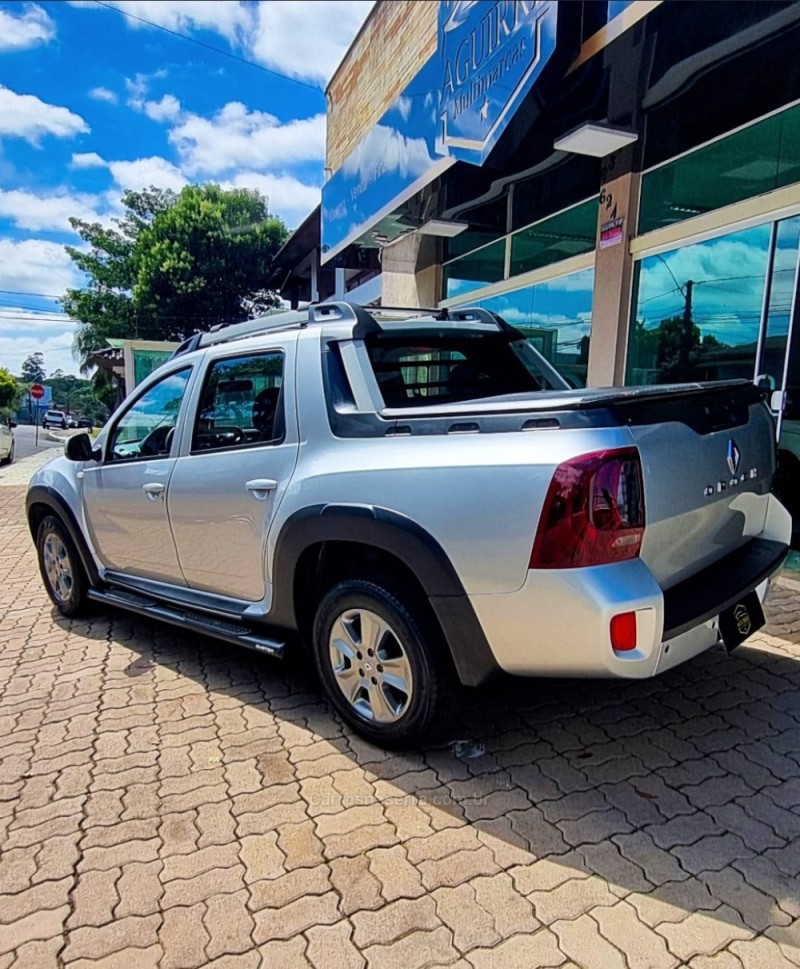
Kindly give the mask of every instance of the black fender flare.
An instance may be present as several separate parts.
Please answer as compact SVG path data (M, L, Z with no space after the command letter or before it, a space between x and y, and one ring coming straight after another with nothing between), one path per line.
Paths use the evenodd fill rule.
M83 566L91 586L96 587L102 583L95 562L73 512L62 496L54 489L45 485L34 485L28 491L26 498L26 515L33 540L36 541L37 526L32 511L34 506L44 506L63 523L78 551Z
M273 582L273 608L265 620L273 625L296 629L298 625L294 602L295 575L299 560L306 549L325 541L342 541L374 547L393 555L411 570L421 585L440 624L460 680L464 685L476 686L491 678L498 670L498 666L471 602L449 558L436 539L410 518L392 510L370 505L320 504L303 509L290 516L283 525L276 541L272 572Z

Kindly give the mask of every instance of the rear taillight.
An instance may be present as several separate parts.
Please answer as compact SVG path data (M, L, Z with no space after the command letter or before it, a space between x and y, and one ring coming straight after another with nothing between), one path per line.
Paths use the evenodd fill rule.
M644 496L640 455L635 447L595 452L580 456L559 465L554 474L544 504L530 559L530 569L572 568L605 564L632 559L639 555L645 524Z

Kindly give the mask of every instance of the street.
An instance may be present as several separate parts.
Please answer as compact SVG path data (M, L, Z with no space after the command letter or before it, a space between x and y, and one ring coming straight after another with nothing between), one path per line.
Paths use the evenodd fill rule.
M732 656L717 648L653 681L519 681L468 694L442 743L399 756L370 746L342 725L300 663L272 661L126 613L94 607L85 619L66 620L55 612L42 587L24 513L24 483L38 459L33 455L0 483L0 610L3 632L0 659L0 966L69 967L298 967L547 966L754 969L800 966L800 809L798 803L800 712L800 595L792 585L774 584L767 605L769 625Z
M40 427L38 431L38 447L35 443L36 437L36 428L29 425L18 425L15 429L15 456L17 461L39 452L46 448L62 448L63 444L50 438L49 433Z

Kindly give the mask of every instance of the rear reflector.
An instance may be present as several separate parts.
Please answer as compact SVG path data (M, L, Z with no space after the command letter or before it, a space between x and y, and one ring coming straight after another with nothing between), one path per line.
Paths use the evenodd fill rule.
M586 454L559 465L554 474L545 500L532 550L529 567L533 569L554 569L592 566L622 561L638 557L644 532L645 516L641 460L635 446Z
M637 648L637 628L635 612L627 612L612 617L610 624L610 636L612 645L615 651L630 651Z

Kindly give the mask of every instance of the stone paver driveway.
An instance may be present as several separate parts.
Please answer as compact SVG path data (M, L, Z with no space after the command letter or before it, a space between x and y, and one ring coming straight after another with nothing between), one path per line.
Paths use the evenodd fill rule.
M0 489L0 969L236 967L517 967L558 966L719 969L800 965L800 596L783 585L772 590L769 633L728 659L720 649L653 683L506 683L469 700L448 744L402 757L367 746L340 725L305 673L128 616L100 611L86 622L57 619L41 588L22 510L22 488Z

